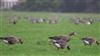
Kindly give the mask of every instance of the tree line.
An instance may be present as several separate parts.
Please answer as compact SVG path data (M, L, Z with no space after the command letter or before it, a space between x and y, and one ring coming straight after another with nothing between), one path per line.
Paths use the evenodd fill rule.
M100 12L100 0L26 0L26 2L25 3L21 3L13 8L15 10L21 10L24 11L22 10L29 11L46 11L59 12Z

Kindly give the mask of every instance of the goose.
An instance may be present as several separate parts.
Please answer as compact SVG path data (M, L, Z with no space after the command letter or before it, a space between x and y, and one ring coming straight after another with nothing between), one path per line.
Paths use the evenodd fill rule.
M0 41L1 40L5 43L10 45L18 43L23 44L23 41L19 38L10 36L8 37L0 37Z
M91 19L85 19L75 18L77 19L73 19L76 25L77 24L85 24L89 25L93 23L93 20Z
M69 51L70 49L70 48L68 44L68 43L70 40L72 36L76 34L75 32L72 32L68 35L70 36L57 36L49 37L47 38L51 39L51 41L57 48L58 49L64 49L66 46Z
M67 36L61 36L63 35L58 36L48 37L50 39L55 40L53 41L59 40L63 40L67 42L69 42L74 34L75 36L76 34L76 32L72 32Z
M39 23L43 23L44 21L44 19L42 18L36 18L36 22Z
M97 40L91 37L83 37L85 38L81 38L81 39L85 46L86 45L90 45L90 46L95 43L98 45L100 44Z
M10 23L15 24L16 24L21 17L19 16L13 15L15 16L13 16L9 18L10 22Z

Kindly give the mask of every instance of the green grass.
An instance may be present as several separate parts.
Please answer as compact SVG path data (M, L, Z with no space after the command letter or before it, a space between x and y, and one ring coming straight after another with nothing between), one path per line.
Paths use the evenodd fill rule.
M6 12L2 11L0 15L0 36L7 36L12 35L20 37L24 42L24 44L8 45L1 42L0 43L0 55L3 56L100 56L100 46L96 46L94 43L94 45L90 47L91 46L84 46L80 40L80 38L84 37L85 36L93 36L98 39L99 39L100 42L100 23L98 22L95 23L91 25L76 25L70 21L70 18L77 17L84 18L88 17L93 18L100 18L100 14L93 14L87 13L89 14L83 13L53 13L47 12L49 13L45 12ZM70 32L74 31L77 32L77 35L69 42L71 47L71 50L69 51L66 49L62 50L58 50L52 45L50 45L49 41L48 43L48 38L49 36L60 35L66 35ZM10 16L12 15L16 15L27 16L31 16L45 18L52 16L58 16L58 17L60 21L58 24L51 24L43 23L39 24L38 22L38 24L34 24L29 21L28 21L25 19L24 18L20 19L16 25L14 25L8 22L10 21L4 16ZM41 44L36 44L39 42Z

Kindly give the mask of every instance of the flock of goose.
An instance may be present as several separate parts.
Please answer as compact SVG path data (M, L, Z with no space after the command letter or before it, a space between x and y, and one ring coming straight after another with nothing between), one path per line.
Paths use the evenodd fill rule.
M72 38L72 37L76 35L76 32L72 32L67 35L69 36L65 36L61 35L57 36L48 37L50 41L50 44L51 42L53 46L54 45L59 51L59 49L63 49L68 48L66 49L70 50L69 42ZM23 44L23 40L20 38L13 36L8 36L4 37L0 37L0 41L4 42L5 43L10 45L17 44L18 43ZM84 37L80 39L86 47L86 45L90 45L90 46L95 43L95 44L99 45L100 43L98 40L93 37L89 36L85 37Z
M67 47L68 50L70 50L70 46L68 45L70 40L72 39L72 36L76 35L76 32L72 32L67 36L61 36L63 35L59 36L55 36L49 37L50 40L57 49L63 49ZM95 43L98 45L100 44L100 42L96 39L95 38L90 36L85 36L87 37L84 37L80 39L86 47L86 45L90 45L90 46Z
M56 16L45 18L38 17L28 16L18 16L15 15L11 16L6 16L7 19L8 17L8 21L13 24L16 24L19 20L20 19L25 19L30 22L33 23L43 23L54 24L58 23L59 20L58 19Z
M14 15L10 16L4 16L9 19L7 20L11 23L16 24L17 23L19 19L26 19L31 22L34 23L44 23L55 24L59 22L60 21L58 17L56 16L47 17L43 18L39 17L27 16L23 16ZM69 19L73 22L71 23L78 24L85 24L89 25L95 23L96 22L100 22L100 19L98 18L94 19L96 18L92 19L94 18L83 18L75 17L71 19Z
M58 36L54 36L48 37L50 41L50 43L51 43L58 49L63 49L67 47L68 50L70 50L69 42L72 38L75 34L76 36L76 32L72 32L67 35L69 36L64 36L62 35ZM44 22L49 23L55 23L53 24L58 23L58 19L59 18L55 17L48 19L33 17L22 17L24 18L25 18L29 20L33 23L40 23ZM14 36L8 36L4 37L0 37L0 41L4 42L5 43L10 45L18 43L23 44L23 40L20 38L18 38ZM81 42L82 41L84 45L90 45L90 46L95 43L98 45L100 44L100 42L96 39L94 37L88 36L86 37L81 38ZM97 20L91 19L84 19L76 18L72 20L75 22L73 23L78 24L91 24L95 22ZM18 20L18 19L22 18L19 16L12 16L10 17L9 18L10 22L14 24L16 24ZM97 21L99 21L98 19ZM8 17L7 16L7 18L8 18Z

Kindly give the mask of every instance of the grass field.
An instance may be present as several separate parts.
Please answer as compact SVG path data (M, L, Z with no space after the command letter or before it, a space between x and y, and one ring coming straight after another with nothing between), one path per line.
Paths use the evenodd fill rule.
M7 12L1 11L0 18L0 36L7 36L12 35L22 38L22 39L24 42L21 46L21 44L12 45L8 45L1 42L0 43L0 56L100 56L100 46L97 46L95 43L94 45L90 47L91 46L84 46L82 42L81 43L80 38L84 37L85 36L93 36L98 39L99 39L100 42L100 22L93 23L92 25L76 25L70 21L70 18L77 17L83 18L85 17L96 18L94 19L99 18L100 18L100 14L84 13L55 13L47 12L49 13L45 12ZM56 15L59 19L59 23L57 24L50 24L44 23L38 24L40 23L34 24L29 21L26 20L28 19L23 19L25 18L20 19L16 25L14 25L10 23L9 22L7 18L5 17L6 15L10 16L11 15L15 15L28 16L32 16L44 18ZM62 50L58 50L52 45L50 45L49 41L48 43L48 38L49 36L60 35L66 35L71 32L73 32L73 31L77 32L77 35L73 37L73 39L69 42L71 47L71 50L69 51L66 49ZM39 43L41 44L36 44Z

